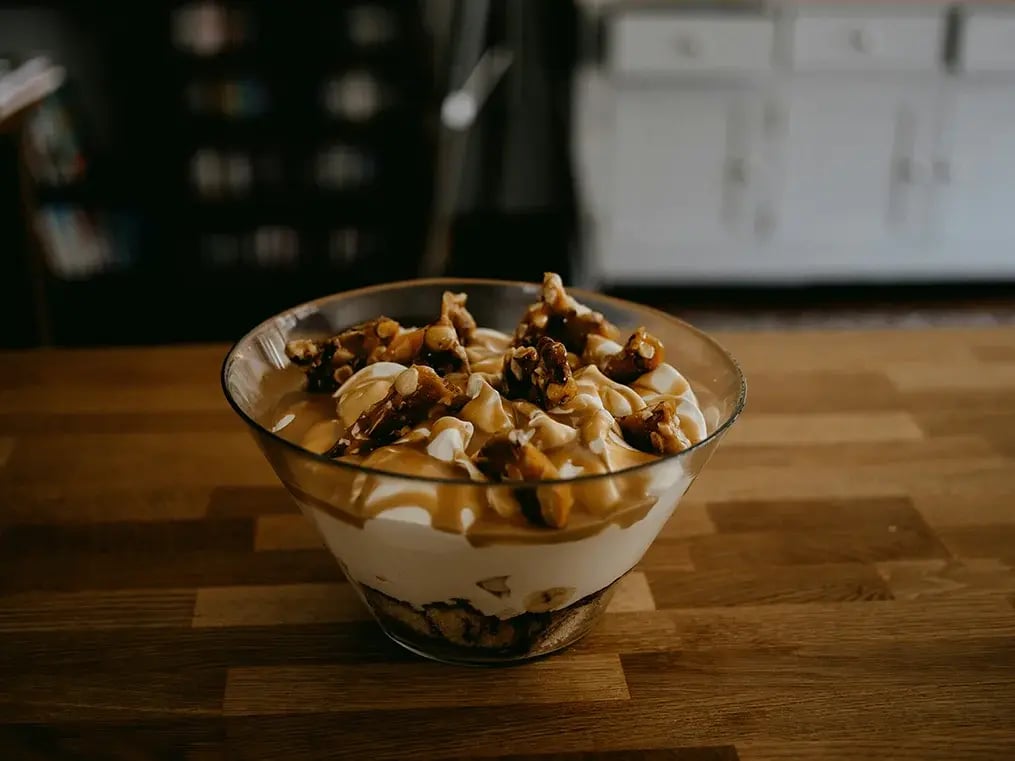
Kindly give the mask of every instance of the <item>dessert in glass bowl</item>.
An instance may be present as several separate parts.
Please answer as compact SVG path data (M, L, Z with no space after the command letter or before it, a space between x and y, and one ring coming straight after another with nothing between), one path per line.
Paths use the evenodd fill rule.
M638 563L744 406L746 386L736 362L713 340L677 319L651 309L599 295L568 293L557 274L547 273L542 285L482 280L418 280L351 291L295 307L263 323L233 346L223 365L223 386L230 403L247 423L282 483L317 530L386 634L421 655L448 661L484 663L524 660L565 647L587 633L606 608L616 583Z

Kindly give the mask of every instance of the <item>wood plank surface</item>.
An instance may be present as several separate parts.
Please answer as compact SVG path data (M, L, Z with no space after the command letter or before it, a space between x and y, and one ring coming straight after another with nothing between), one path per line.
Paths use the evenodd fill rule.
M683 759L690 761L782 761L790 759L1015 759L1015 329L991 329L756 333L717 336L742 363L750 383L748 410L590 635L562 654L506 670L456 668L423 661L383 637L309 524L290 501L218 388L223 346L0 353L0 759L326 758Z

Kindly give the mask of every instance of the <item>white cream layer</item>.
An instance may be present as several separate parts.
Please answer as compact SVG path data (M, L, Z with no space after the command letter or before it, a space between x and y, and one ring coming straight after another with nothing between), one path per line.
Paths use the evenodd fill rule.
M612 523L597 534L572 541L528 544L495 544L474 547L463 535L435 530L429 526L429 513L415 506L392 508L359 528L311 505L299 503L305 514L314 521L327 545L352 579L419 608L429 603L465 600L484 614L507 618L528 611L540 612L562 608L604 588L635 567L675 509L691 480L676 461L665 463L653 487L657 501L643 519L625 528ZM501 592L497 595L480 586L481 582Z

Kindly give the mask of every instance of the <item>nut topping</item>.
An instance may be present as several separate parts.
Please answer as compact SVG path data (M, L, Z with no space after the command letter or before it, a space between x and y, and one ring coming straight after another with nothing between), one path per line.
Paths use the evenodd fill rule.
M464 347L460 341L450 318L443 316L436 321L424 327L401 334L391 344L382 359L403 364L418 364L430 366L443 376L452 373L469 373L469 361Z
M663 455L675 454L691 447L691 442L680 428L680 421L676 414L674 404L668 400L663 400L654 405L618 419L624 439L633 447L645 452Z
M531 346L515 347L506 352L503 373L503 382L506 396L539 404L545 409L552 409L568 403L574 398L578 391L567 356L566 348L562 343L543 336L535 348Z
M354 326L332 337L323 340L297 339L289 342L284 350L292 363L303 368L307 376L307 390L313 392L333 392L356 371L367 365L380 360L400 329L398 322L383 316Z
M655 369L664 361L664 345L655 337L647 333L643 327L639 327L626 343L621 351L608 357L598 365L602 372L610 379L628 385L642 375Z
M307 390L314 392L332 392L362 367L380 361L390 361L406 365L423 364L431 366L441 375L457 372L469 372L469 361L463 345L476 329L476 322L465 306L467 295L445 292L442 298L440 318L423 328L403 331L397 321L383 317L354 326L332 337L323 340L297 339L286 345L286 354L294 364L303 368L307 376Z
M422 352L425 333L424 329L419 328L403 332L394 338L383 357L383 361L388 361L406 365L413 364L413 360Z
M467 295L463 293L454 293L447 291L442 294L441 318L449 320L453 326L459 340L464 343L468 343L477 327L477 323L471 314L466 308Z
M533 481L554 480L559 478L559 472L547 456L529 441L529 437L516 430L504 435L498 435L489 439L476 455L476 464L485 475L496 480L515 481ZM520 503L523 515L531 522L558 528L565 526L573 503L572 490L566 485L554 485L535 489L520 489L514 492Z
M605 518L623 507L652 496L662 484L656 474L673 471L665 466L648 475L628 470L661 457L682 452L708 437L708 424L687 379L667 361L663 343L643 327L630 326L622 335L606 318L568 295L559 276L545 273L539 301L527 308L512 337L492 327L480 328L466 306L467 294L445 291L431 315L408 328L385 316L320 339L293 340L285 348L293 364L304 369L310 391L337 391L332 399L283 401L291 410L271 411L280 433L312 452L363 464L368 470L351 476L350 497L338 496L357 515L368 517L394 503L427 509L434 529L471 532L491 528L491 538L505 527L527 525L534 532ZM387 491L372 488L372 470L415 473L434 482L429 489L394 488L400 500L389 500ZM624 471L623 478L580 478ZM456 480L455 486L439 486L446 478Z
M433 413L438 412L456 395L456 390L448 386L431 367L423 365L413 365L398 375L386 396L365 410L327 453L327 457L337 457L348 454L362 454L395 441L408 433L413 427L429 418Z
M545 273L541 301L529 307L516 329L514 341L516 346L536 346L541 337L547 336L563 343L569 351L579 355L583 354L588 335L600 335L613 339L619 338L619 330L602 315L584 306L568 295L559 276L553 273Z

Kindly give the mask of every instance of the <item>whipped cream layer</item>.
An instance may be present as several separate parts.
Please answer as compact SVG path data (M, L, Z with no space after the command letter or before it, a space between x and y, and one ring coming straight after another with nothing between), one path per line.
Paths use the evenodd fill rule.
M350 579L418 607L433 603L465 600L482 613L505 619L525 612L546 612L561 609L613 583L636 565L673 512L691 480L676 460L660 464L667 472L641 505L632 505L627 520L608 522L593 534L570 528L563 532L568 537L552 543L527 543L521 534L512 541L474 545L465 534L434 530L429 520L429 512L413 505L408 488L403 495L407 504L392 507L358 525L318 503L297 497L298 504L317 526L326 543Z

